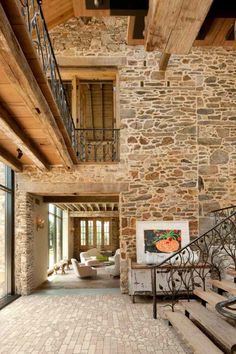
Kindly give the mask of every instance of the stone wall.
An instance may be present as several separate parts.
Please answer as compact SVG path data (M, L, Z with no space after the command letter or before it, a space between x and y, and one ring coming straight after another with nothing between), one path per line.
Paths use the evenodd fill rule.
M136 255L136 220L189 220L191 237L197 236L199 232L199 220L201 231L209 227L208 212L213 209L236 204L236 191L235 187L236 165L235 140L236 134L236 51L222 48L193 48L191 54L184 56L172 55L166 73L159 73L157 67L160 56L158 52L146 53L142 46L127 46L125 41L127 22L125 18L105 18L103 19L92 19L85 24L81 19L73 19L51 31L51 36L56 54L62 56L109 56L126 57L128 64L119 69L120 114L121 130L120 163L116 165L81 165L69 171L61 168L53 168L50 172L44 173L31 169L18 176L18 181L26 191L31 182L40 189L40 183L50 189L54 184L54 194L57 184L63 183L64 193L73 182L91 186L101 183L115 186L124 182L128 183L128 189L120 193L121 283L122 291L127 291L127 257Z
M15 226L16 230L15 245L15 276L16 292L17 294L26 295L30 294L34 287L34 273L35 269L34 258L34 199L32 195L24 191L20 191L17 187L16 192L16 204L15 209L16 219Z

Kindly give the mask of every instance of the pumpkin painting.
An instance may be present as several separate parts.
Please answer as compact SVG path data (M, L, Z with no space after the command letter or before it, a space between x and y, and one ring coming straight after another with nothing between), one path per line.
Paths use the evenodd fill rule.
M181 246L181 230L145 230L145 250L154 253L170 253L175 252L179 250Z

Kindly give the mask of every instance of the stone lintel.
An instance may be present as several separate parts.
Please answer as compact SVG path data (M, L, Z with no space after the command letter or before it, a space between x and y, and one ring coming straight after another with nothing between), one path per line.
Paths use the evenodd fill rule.
M94 57L89 56L73 57L59 57L61 56L57 57L57 62L60 67L103 67L114 66L118 67L120 66L124 66L128 63L126 57L104 57L98 56L100 57L92 56Z

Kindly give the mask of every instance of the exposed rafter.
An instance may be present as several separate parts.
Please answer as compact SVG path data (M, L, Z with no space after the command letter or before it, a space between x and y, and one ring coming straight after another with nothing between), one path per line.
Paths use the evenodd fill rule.
M2 162L10 167L15 171L18 172L22 171L22 164L7 151L2 147L0 147L0 158L1 162Z

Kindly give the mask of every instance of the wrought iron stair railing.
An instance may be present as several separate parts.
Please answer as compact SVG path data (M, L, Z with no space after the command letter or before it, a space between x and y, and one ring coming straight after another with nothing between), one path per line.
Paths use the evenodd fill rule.
M71 115L67 98L57 63L45 20L41 6L43 0L19 0L22 9L22 13L27 25L28 30L42 66L44 72L49 82L52 91L59 109L65 126L73 147L76 152L77 150L77 145L74 122Z
M181 296L189 300L195 288L200 287L207 290L207 278L221 279L224 272L229 266L236 270L236 210L232 207L223 209L231 209L231 212L228 210L229 215L219 222L211 229L188 244L167 258L161 263L151 267L152 277L153 311L153 317L157 319L157 293L161 292L165 297L170 299L170 305L173 312L179 297ZM217 209L217 214L221 211Z
M120 129L103 128L99 129L94 129L76 129L77 134L78 148L78 157L79 161L84 162L119 162L119 139Z
M227 207L219 209L218 209L211 211L211 213L214 217L215 221L215 225L223 219L233 214L236 210L236 206L234 205L232 206Z
M232 307L232 305L236 305L236 297L231 298L227 299L224 301L222 301L216 304L215 308L217 311L219 313L225 317L230 318L228 319L235 320L236 322L236 306Z

